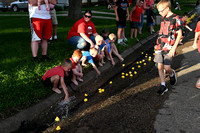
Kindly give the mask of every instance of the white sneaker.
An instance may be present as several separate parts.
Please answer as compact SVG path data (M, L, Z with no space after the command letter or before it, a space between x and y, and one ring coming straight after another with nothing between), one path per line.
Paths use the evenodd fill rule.
M52 35L51 38L48 40L52 40Z
M123 37L123 41L126 42L129 40L125 37L124 39Z
M54 40L57 40L57 35L55 35L54 38Z

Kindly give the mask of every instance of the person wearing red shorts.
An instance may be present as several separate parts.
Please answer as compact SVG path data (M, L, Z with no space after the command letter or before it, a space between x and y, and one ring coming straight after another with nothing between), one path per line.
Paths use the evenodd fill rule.
M35 62L39 62L37 55L38 51L39 43L39 41L42 49L42 61L48 61L50 60L47 55L47 52L48 44L47 40L51 38L52 32L52 25L51 18L50 14L48 10L46 10L46 6L44 2L42 2L40 6L40 11L38 8L38 0L28 0L29 6L29 16L30 20L31 36L31 46L33 58ZM56 6L57 0L49 0L49 3Z

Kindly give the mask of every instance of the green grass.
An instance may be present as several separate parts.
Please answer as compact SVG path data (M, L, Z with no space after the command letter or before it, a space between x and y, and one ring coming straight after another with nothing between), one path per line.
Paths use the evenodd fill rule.
M28 17L12 16L0 16L0 36L1 40L0 47L0 99L0 118L3 119L17 112L34 104L47 97L53 93L50 88L45 88L41 82L41 78L46 71L47 70L57 65L60 65L63 59L71 56L75 48L71 46L67 43L67 36L68 32L72 26L76 22L73 20L71 20L66 17L58 17L58 41L48 44L48 55L54 60L51 62L46 62L39 64L33 62L31 51L30 42L31 44L30 35L29 21ZM112 32L116 34L117 31L116 28L115 20L95 19L92 19L99 34L103 28L108 28ZM137 36L140 40L148 36L149 36L149 29L144 23L143 30L143 34ZM130 33L129 21L127 22L126 37L129 37ZM130 38L128 43L129 47L136 44L136 40L132 39L131 41ZM126 49L122 46L117 46L120 52ZM41 47L38 52L38 57L41 58ZM155 29L158 30L160 26L155 26ZM189 11L191 8L187 6ZM84 68L84 73L86 70Z

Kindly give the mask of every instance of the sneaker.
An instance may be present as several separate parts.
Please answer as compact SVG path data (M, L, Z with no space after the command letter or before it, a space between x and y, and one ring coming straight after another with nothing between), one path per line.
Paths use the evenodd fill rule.
M127 46L127 44L123 42L121 42L117 44L121 45L125 47Z
M54 40L57 40L57 35L55 35L54 38Z
M52 35L51 38L48 40L52 41Z
M166 86L162 85L161 85L160 89L156 92L161 95L162 95L169 90L168 89Z
M175 70L172 70L173 74L172 78L170 75L170 83L171 85L175 85L177 83L177 79L176 75Z
M42 58L43 63L45 61L50 62L52 60L47 56L43 57Z
M33 59L35 63L39 63L39 61L37 57L33 57Z
M129 40L125 37L124 39L123 37L123 41L126 42Z

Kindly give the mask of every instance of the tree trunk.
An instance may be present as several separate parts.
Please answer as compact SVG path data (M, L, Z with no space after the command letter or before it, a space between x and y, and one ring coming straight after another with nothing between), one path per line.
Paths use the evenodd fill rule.
M69 0L69 10L68 17L72 19L78 20L79 19L82 17L81 11L82 7L82 0Z
M87 0L87 5L88 7L92 6L91 0Z

